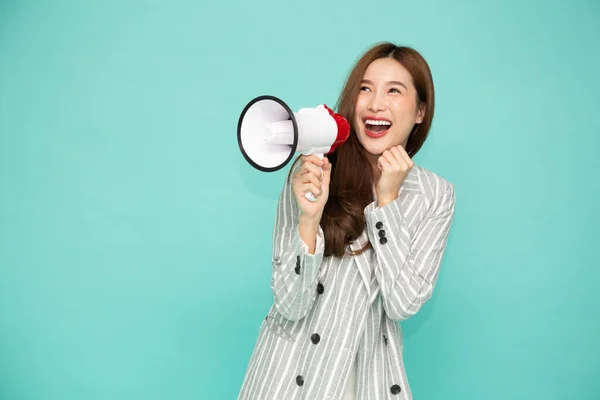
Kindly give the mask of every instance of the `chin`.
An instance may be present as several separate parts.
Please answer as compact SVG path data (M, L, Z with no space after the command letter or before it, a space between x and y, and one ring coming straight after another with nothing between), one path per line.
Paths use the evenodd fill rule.
M371 138L366 135L362 137L361 142L362 145L369 154L376 156L380 156L384 151L389 149L395 145L395 144L390 141L389 138L384 137L376 139Z
M387 148L383 146L371 146L367 145L363 147L365 148L365 150L371 155L376 156L380 156Z

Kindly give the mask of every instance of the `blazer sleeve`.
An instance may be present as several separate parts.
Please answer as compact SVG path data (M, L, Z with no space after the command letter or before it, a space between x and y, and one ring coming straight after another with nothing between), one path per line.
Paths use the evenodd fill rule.
M318 273L322 262L324 249L324 235L322 229L319 225L316 241L316 246L314 254L309 254L307 244L302 241L299 232L298 219L300 212L297 202L292 190L291 178L287 178L278 200L273 232L272 274L271 285L274 296L274 303L279 313L289 320L298 320L307 315L317 295L316 290L318 282Z
M381 207L376 206L376 201L368 205L365 209L368 235L375 252L375 261L374 270L381 292L385 311L390 318L397 321L405 320L414 315L431 296L439 273L440 267L455 209L455 199L454 186L446 180L445 185L440 185L442 195L437 197L412 238L408 230L408 226L397 199ZM383 241L379 232L385 236Z

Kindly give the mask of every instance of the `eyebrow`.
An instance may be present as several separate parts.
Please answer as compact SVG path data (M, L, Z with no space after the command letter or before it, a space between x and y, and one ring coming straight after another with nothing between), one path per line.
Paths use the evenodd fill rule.
M388 81L387 83L389 84L402 86L403 87L408 90L407 86L403 83L399 81ZM373 82L369 80L362 80L362 83L365 83L373 85Z

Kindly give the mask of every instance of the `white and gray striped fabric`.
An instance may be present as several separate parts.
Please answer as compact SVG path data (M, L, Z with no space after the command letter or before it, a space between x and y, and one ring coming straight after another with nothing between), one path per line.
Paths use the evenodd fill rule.
M376 200L365 208L366 226L362 236L348 247L357 251L368 239L373 247L359 256L345 255L342 259L323 256L323 231L319 229L315 254L308 254L306 245L300 239L297 222L299 210L291 189L291 182L287 179L278 201L273 238L272 282L274 301L258 332L258 336L237 400L340 400L353 365L356 360L356 400L413 399L403 360L402 334L398 322L413 316L431 296L439 271L454 213L455 197L453 184L424 168L414 165L400 189L398 199L379 209Z

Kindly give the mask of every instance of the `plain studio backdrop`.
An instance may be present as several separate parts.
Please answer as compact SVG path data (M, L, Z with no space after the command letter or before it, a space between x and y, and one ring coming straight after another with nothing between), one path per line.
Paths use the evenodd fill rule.
M256 171L241 157L236 138L237 119L246 103L262 93L280 96L295 110L323 103L333 106L352 64L368 46L383 40L416 47L430 63L437 91L436 111L431 136L414 161L456 184L457 206L453 228L434 295L416 316L404 322L406 368L416 399L597 399L600 391L600 300L596 286L600 283L599 138L600 4L594 1L550 2L545 1L459 2L432 1L322 2L241 1L235 2L54 1L48 2L5 0L0 4L0 400L235 399L261 324L271 303L271 239L277 199L290 165L274 174Z

